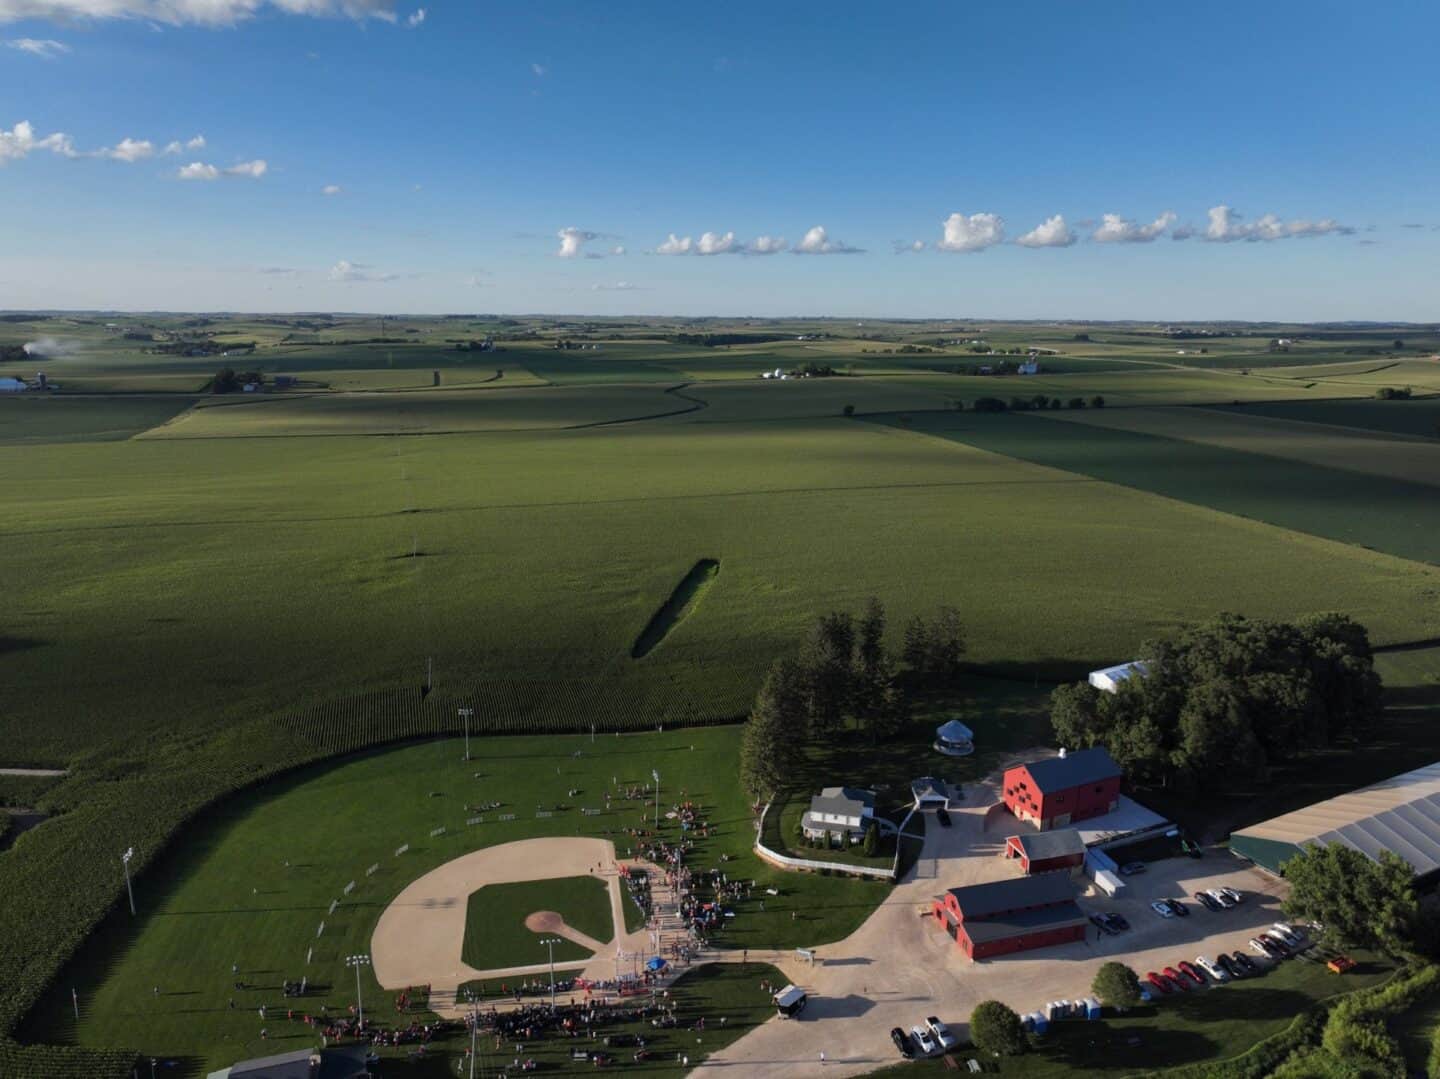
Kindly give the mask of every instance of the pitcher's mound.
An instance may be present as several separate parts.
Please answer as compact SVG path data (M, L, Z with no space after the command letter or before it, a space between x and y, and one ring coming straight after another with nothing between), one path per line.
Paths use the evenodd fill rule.
M541 933L558 933L567 928L563 918L559 913L551 911L539 911L529 914L525 919L525 927L532 932Z

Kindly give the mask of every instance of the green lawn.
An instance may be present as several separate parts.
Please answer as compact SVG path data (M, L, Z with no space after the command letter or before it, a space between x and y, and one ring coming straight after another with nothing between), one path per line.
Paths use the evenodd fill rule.
M1356 952L1361 966L1345 976L1333 975L1320 964L1297 961L1286 962L1259 978L1165 998L1121 1016L1107 1010L1104 1020L1094 1022L1070 1021L1052 1024L1047 1035L1035 1040L1032 1052L1018 1057L986 1060L988 1073L1031 1079L1045 1079L1092 1074L1101 1070L1127 1075L1150 1074L1168 1068L1222 1061L1244 1053L1260 1041L1284 1030L1304 1007L1330 996L1376 984L1393 973L1393 965L1377 956ZM939 1074L949 1070L937 1059L884 1070L880 1075ZM971 1050L958 1052L960 1059L978 1055Z
M582 817L578 806L604 804L603 791L618 777L622 786L645 782L654 768L662 775L662 800L686 798L701 803L712 826L710 838L697 840L693 865L715 865L726 854L726 872L758 881L754 899L737 903L720 942L738 947L788 947L832 942L850 933L889 892L885 884L776 871L752 856L750 812L735 775L737 727L629 735L489 738L472 744L474 760L464 762L460 741L448 739L360 755L333 766L311 768L246 792L212 810L182 835L180 844L135 880L139 919L117 909L82 949L24 1027L26 1039L181 1056L209 1067L275 1047L259 1043L255 1008L280 1004L279 980L307 975L317 991L306 1003L344 1008L354 1000L354 981L343 957L367 950L371 932L385 906L407 883L435 866L483 845L542 835L600 835L627 827L651 805L617 800L609 813ZM610 909L571 897L554 907L553 882L545 881L527 897L523 888L501 888L483 915L514 920L515 933L486 947L483 964L544 962L547 955L523 924L525 912L557 908L593 934ZM466 803L502 801L495 813L516 812L517 820L468 826ZM390 999L366 968L362 991L379 1016L391 1014ZM537 797L577 806L550 818L533 817ZM81 1022L71 1014L70 988L81 995ZM236 977L252 988L234 990Z
M910 417L910 428L1000 453L1349 544L1440 565L1440 502L1426 485L1140 433L1022 415L937 414Z
M567 925L605 944L615 938L607 882L594 877L571 877L485 886L468 897L462 960L479 971L548 962L552 952L539 941L550 938L525 928L525 917L540 910L560 913ZM552 956L556 962L588 958L593 952L565 938L557 937Z

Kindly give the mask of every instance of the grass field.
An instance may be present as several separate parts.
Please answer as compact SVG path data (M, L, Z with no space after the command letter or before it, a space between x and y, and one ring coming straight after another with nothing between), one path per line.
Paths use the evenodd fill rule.
M1244 406L1240 411L1288 420L1331 425L1429 439L1440 439L1440 399L1422 398L1418 399L1385 401L1372 399L1319 401L1313 402L1269 402Z
M0 446L73 442L94 442L124 440L171 419L191 404L191 399L140 397L117 400L101 398L70 398L52 395L35 397L0 397Z
M344 956L366 950L375 923L391 898L422 873L477 847L535 836L613 833L622 856L628 847L620 831L652 816L650 803L616 801L611 812L582 817L577 808L545 819L532 815L536 798L563 802L569 789L583 790L573 804L603 806L603 792L617 777L622 787L661 772L663 797L700 801L712 826L711 838L699 840L694 864L713 865L725 853L727 872L759 881L756 900L739 902L722 942L739 947L782 947L830 942L850 932L888 892L883 884L786 873L770 868L750 854L751 817L733 768L739 729L726 727L639 735L486 739L468 764L454 738L362 755L333 767L311 769L250 790L205 815L176 848L136 882L139 919L117 910L83 949L27 1025L27 1038L181 1056L212 1067L270 1048L259 1043L256 1010L262 1003L280 1007L279 980L307 975L317 990L309 1006L345 1007L354 1000L353 976L343 965ZM522 925L525 912L554 908L595 930L600 912L588 902L533 906L552 882L533 895L510 889L486 915L515 917L519 930L478 957L542 963L546 953ZM517 820L467 827L467 801L499 801ZM379 1015L391 1015L390 999L365 970L363 993ZM70 987L82 996L78 1027L70 1011ZM758 910L767 884L782 892ZM250 989L235 990L232 963ZM429 839L430 830L443 824L448 833Z
M996 452L1290 529L1411 560L1440 564L1440 505L1429 486L1166 437L1049 418L1049 414L992 416L929 414L911 417L911 428Z
M595 877L572 877L486 886L469 895L462 958L470 967L482 971L549 961L552 952L540 944L544 935L529 931L524 924L526 916L541 910L559 913L567 925L604 944L615 938L607 883ZM569 939L557 938L552 955L556 962L587 958L594 953Z
M1166 998L1120 1016L1111 1011L1099 1022L1070 1021L1053 1024L1031 1052L1018 1057L986 1060L988 1073L1027 1079L1055 1079L1104 1071L1127 1075L1151 1074L1174 1067L1215 1063L1243 1054L1261 1040L1283 1031L1305 1007L1328 997L1379 983L1393 972L1393 965L1377 955L1355 952L1360 967L1341 978L1329 972L1321 964L1298 961L1284 962L1261 977ZM888 1076L946 1073L941 1059L912 1063L875 1073ZM961 1058L977 1055L972 1051L958 1053Z

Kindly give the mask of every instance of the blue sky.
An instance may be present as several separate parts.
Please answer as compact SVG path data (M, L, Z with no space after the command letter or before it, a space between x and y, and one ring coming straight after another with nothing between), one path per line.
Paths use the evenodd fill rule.
M0 199L9 210L0 257L0 308L226 309L1189 319L1440 319L1440 73L1433 56L1440 11L1434 3L1025 3L475 3L372 0L0 0Z

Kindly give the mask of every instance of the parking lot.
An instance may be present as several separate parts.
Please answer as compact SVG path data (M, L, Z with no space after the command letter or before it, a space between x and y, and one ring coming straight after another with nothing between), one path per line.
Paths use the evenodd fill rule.
M1082 876L1080 905L1086 913L1117 912L1131 924L1128 932L1106 936L1093 927L1085 941L973 962L929 916L931 898L947 889L1017 875L1017 863L1003 859L1004 838L1015 830L995 814L986 828L986 809L995 803L993 789L969 788L966 808L950 810L950 828L928 819L925 844L912 875L895 886L888 901L847 940L818 948L820 962L812 966L780 960L789 978L812 993L803 1020L768 1023L709 1059L707 1067L740 1065L757 1074L791 1074L798 1065L818 1065L820 1051L826 1052L826 1072L857 1075L900 1059L888 1033L892 1027L910 1028L935 1014L963 1041L968 1038L968 1018L975 1005L986 999L999 999L1023 1014L1054 1000L1087 997L1095 972L1106 961L1118 959L1140 975L1222 952L1250 952L1248 940L1283 917L1279 907L1283 884L1243 864L1221 849L1207 850L1202 858L1177 857L1149 863L1145 873L1127 878L1123 897L1109 900ZM1195 891L1224 886L1235 888L1246 897L1236 908L1211 913L1193 899ZM1149 908L1159 898L1179 898L1190 912L1188 917L1163 918ZM1262 969L1274 962L1253 956ZM1212 986L1204 992L1226 992L1225 986Z

